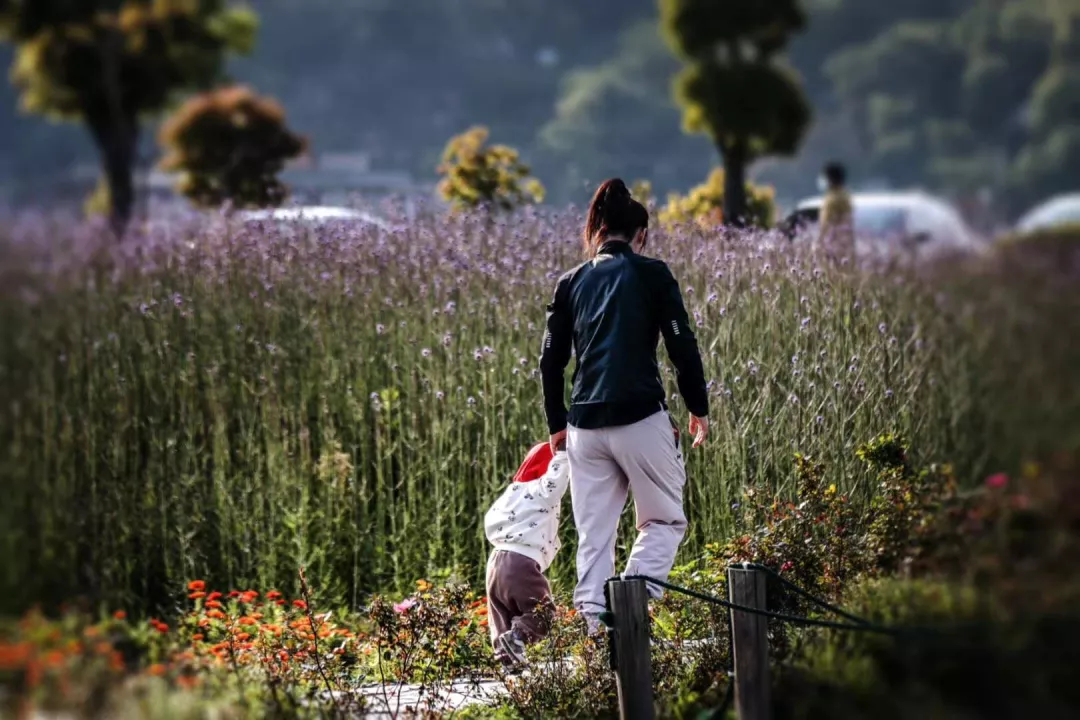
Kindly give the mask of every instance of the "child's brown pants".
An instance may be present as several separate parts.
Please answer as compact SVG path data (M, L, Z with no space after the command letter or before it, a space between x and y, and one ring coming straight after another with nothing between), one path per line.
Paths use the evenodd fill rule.
M492 641L509 630L516 630L524 642L533 643L543 638L549 629L553 606L549 584L536 561L516 552L495 549L489 558L487 569L488 620Z

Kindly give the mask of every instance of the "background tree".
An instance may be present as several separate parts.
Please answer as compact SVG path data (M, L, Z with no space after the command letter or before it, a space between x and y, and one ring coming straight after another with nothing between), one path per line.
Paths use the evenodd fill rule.
M183 173L177 190L197 205L204 207L216 207L228 202L237 208L278 206L287 198L287 189L278 178L287 161L301 155L306 149L306 140L292 132L286 125L285 112L277 102L257 95L247 87L233 85L190 98L162 127L159 140L166 153L160 164L163 170Z
M439 184L440 195L458 209L484 207L494 210L510 211L523 204L542 201L544 194L542 183L531 177L531 169L521 161L517 151L507 146L487 144L489 132L485 127L477 126L451 139L446 148L437 172L444 177Z
M116 231L123 232L134 205L134 171L141 118L161 113L181 92L208 87L219 79L227 51L248 51L252 47L257 23L251 11L226 7L225 0L1 0L0 5L0 34L17 46L11 79L21 91L23 107L28 111L85 123L100 154Z
M667 205L659 211L659 219L663 224L695 222L706 227L716 227L724 222L724 215L726 183L725 170L721 168L715 168L704 182L693 188L684 196L674 193L669 194ZM775 190L769 186L761 186L748 182L744 186L746 201L746 218L750 224L760 227L769 227L775 223L776 215Z
M721 153L725 169L724 216L727 222L740 226L747 221L745 187L747 166L759 157L776 154L789 155L796 151L811 119L811 110L794 72L778 64L777 55L786 48L792 36L803 29L806 21L798 0L660 0L662 25L671 47L689 63L675 80L676 100L683 109L684 128L689 132L707 134Z

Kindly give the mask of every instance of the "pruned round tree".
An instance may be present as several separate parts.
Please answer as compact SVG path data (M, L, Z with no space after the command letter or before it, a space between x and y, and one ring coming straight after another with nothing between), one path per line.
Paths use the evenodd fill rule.
M798 0L660 0L662 23L668 43L688 64L675 80L675 96L683 111L685 131L706 134L718 149L725 168L724 217L730 224L743 225L752 220L747 211L746 170L754 160L767 155L794 155L810 125L812 112L796 74L777 60L793 36L805 27L805 15Z
M181 174L177 190L199 207L217 207L229 202L235 208L272 207L280 205L287 198L287 189L278 177L288 161L303 154L307 146L306 140L288 129L284 109L273 99L259 96L248 87L230 86L190 98L162 127L159 140L166 153L161 163L162 170Z
M257 29L257 17L248 9L231 7L223 0L3 0L0 4L0 38L13 42L17 50L11 79L21 91L22 105L27 111L86 124L101 155L113 223L118 233L122 233L134 208L134 175L141 118L162 113L181 93L207 88L219 80L228 51L249 52Z
M445 149L441 163L436 170L444 177L439 184L440 195L455 208L487 208L493 210L510 211L524 204L542 201L545 191L541 183L531 176L531 169L520 160L518 152L509 146L487 144L489 132L485 127L477 126L451 139Z

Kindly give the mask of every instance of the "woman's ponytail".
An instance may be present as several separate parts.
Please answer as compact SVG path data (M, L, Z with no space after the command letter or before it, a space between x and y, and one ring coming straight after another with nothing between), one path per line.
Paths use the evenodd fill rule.
M596 191L589 206L583 235L586 257L593 257L602 241L611 236L624 236L627 241L631 241L638 231L648 226L648 212L641 204L634 200L624 181L618 178L612 178L601 184Z

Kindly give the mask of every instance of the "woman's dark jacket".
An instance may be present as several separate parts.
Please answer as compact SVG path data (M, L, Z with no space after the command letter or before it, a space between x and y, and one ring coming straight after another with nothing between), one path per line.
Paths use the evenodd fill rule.
M540 365L547 422L552 435L570 425L588 430L636 423L667 407L656 354L660 334L676 371L679 391L690 413L702 418L708 415L708 398L701 359L694 332L690 325L677 281L664 262L635 253L627 242L610 240L601 247L596 257L560 277L548 313ZM574 348L577 357L569 414L564 403L564 372Z

